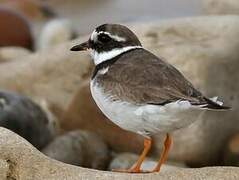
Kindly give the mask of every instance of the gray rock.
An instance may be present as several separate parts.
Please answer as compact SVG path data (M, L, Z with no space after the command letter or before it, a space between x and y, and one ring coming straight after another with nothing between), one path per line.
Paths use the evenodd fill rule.
M29 98L12 92L0 90L0 126L4 127L13 131L23 137L27 140L37 148L40 149L50 142L56 134L56 130L54 125L47 115L40 106L35 103Z
M109 161L110 157L109 151L106 145L102 140L102 139L95 134L90 132L78 130L79 131L74 131L70 132L58 137L45 148L42 151L43 153L52 158L69 164L98 169L105 169Z
M195 169L183 168L176 168L172 171L166 171L161 173L141 174L137 174L116 173L104 171L94 170L83 168L62 163L45 156L36 149L22 138L14 133L4 128L0 128L0 160L0 174L1 180L13 179L36 180L42 180L44 179L51 180L110 180L114 179L115 180L137 180L148 179L153 180L176 179L180 180L205 179L215 180L226 179L235 180L239 179L239 169L235 167L211 167Z

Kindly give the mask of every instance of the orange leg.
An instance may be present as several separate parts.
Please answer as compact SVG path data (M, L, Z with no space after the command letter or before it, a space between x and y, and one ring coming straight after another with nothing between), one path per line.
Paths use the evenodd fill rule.
M119 170L121 169L117 170L118 169L112 171L120 172L135 173L139 173L144 172L140 170L141 165L143 162L145 158L151 147L152 142L151 138L145 138L144 141L144 149L137 161L130 169L126 170Z
M166 138L164 142L164 147L158 163L157 165L152 172L159 172L162 165L166 160L168 155L169 150L172 142L172 140L169 134L167 132Z

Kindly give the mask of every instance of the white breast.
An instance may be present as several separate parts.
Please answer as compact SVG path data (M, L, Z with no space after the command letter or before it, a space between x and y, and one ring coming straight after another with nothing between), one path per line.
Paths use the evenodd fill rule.
M93 81L91 81L91 92L94 99L96 103L101 110L110 120L123 129L135 132L141 134L145 136L156 133L161 132L168 132L187 126L196 120L203 110L198 107L192 105L187 101L178 101L168 104L164 106L154 105L144 105L140 106L132 104L127 102L117 101L111 101L111 94L104 94L99 85Z

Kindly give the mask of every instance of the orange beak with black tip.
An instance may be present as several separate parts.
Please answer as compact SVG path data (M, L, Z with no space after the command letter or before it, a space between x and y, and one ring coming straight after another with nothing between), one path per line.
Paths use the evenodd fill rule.
M89 46L89 42L87 42L89 41L85 42L81 44L74 46L69 50L73 51L85 51L89 49L90 47Z

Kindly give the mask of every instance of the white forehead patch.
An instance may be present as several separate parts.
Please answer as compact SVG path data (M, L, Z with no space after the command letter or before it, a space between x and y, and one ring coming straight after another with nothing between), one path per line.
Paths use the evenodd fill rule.
M91 35L90 39L95 42L97 41L97 37L101 34L106 34L107 35L116 41L120 42L124 42L127 40L125 38L115 35L113 35L108 32L100 31L101 32L96 32L96 31L95 29Z
M94 30L91 35L90 39L93 41L96 41L97 39L97 34L96 30Z

